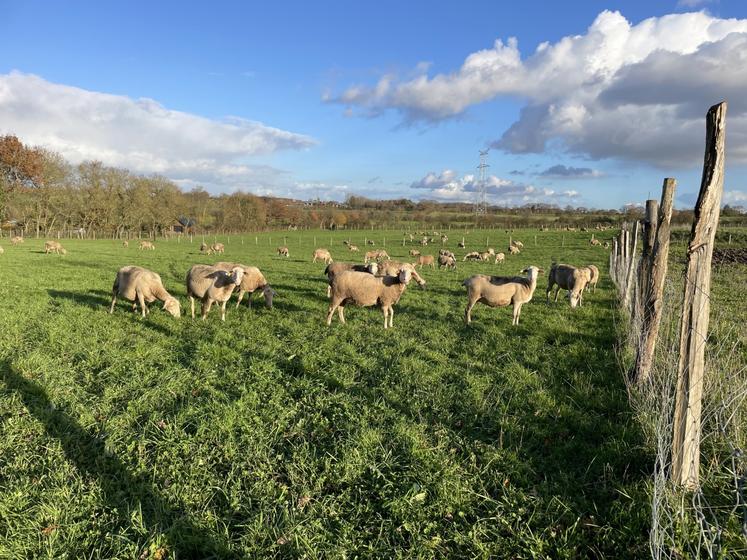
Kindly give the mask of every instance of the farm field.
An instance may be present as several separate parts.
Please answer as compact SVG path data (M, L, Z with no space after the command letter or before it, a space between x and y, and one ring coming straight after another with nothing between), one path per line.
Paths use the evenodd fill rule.
M5 238L0 260L0 558L129 558L290 557L513 558L644 557L648 552L649 511L646 490L654 459L630 410L614 346L617 317L613 287L606 273L608 251L588 245L589 233L515 231L526 249L503 264L460 262L466 251L484 248L486 237L497 251L506 251L509 235L502 231L470 231L466 250L455 249L462 234L452 230L448 246L459 256L458 271L423 270L426 290L411 284L395 309L394 330L385 331L380 310L347 307L347 324L323 324L327 308L325 264L310 262L315 240L343 262L356 259L341 243L348 237L364 251L364 235L399 260L414 246L402 247L402 232L282 232L216 238L226 244L226 255L199 255L199 241L156 240L156 251L138 251L134 241L127 250L116 241L63 240L68 256L44 255L42 238L12 248ZM541 277L533 301L523 307L520 326L511 327L511 310L476 306L470 328L462 320L467 295L460 282L474 273L514 275L530 264L547 269L553 259L575 265L596 264L603 273L596 293L587 295L583 308L570 309L566 299L545 305L546 274ZM229 309L225 324L214 307L207 321L190 320L183 277L191 264L231 260L259 266L278 294L270 311L256 294L251 308ZM139 264L160 273L166 288L182 302L182 318L174 319L155 305L145 321L121 300L112 316L107 313L115 271L125 264ZM715 294L737 310L735 287L717 272ZM290 258L274 255L286 236ZM419 250L436 255L438 244Z

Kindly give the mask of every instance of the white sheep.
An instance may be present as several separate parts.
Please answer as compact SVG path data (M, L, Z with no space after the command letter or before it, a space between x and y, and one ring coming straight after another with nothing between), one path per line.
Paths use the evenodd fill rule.
M11 238L11 243L13 246L24 243L24 238L21 236L15 236Z
M502 252L495 254L495 259L494 263L496 264L505 262L505 254Z
M317 248L313 254L313 262L314 264L317 260L321 260L328 264L334 261L333 260L330 252L326 249L321 248Z
M517 247L513 245L512 245L510 246L509 247L509 253L512 255L518 254L520 253L520 249Z
M251 307L251 297L254 292L258 290L261 292L265 300L265 306L271 310L273 303L273 298L278 294L268 283L259 268L236 263L226 262L217 262L214 266L229 273L234 269L238 267L243 268L244 274L240 282L235 289L238 293L236 308L238 308L245 294L248 294L248 306Z
M456 270L456 259L451 255L439 255L439 269L443 268Z
M326 319L327 325L331 325L332 318L334 311L338 311L339 322L345 323L344 314L344 306L349 303L361 306L380 306L384 315L384 329L393 327L393 307L400 299L411 279L412 275L409 270L401 269L397 276L389 276L377 277L364 272L352 271L345 271L335 276L332 286L330 304Z
M583 293L585 287L588 282L587 272L569 265L553 263L550 269L548 280L548 285L546 294L548 303L552 289L555 287L555 292L554 301L557 302L558 296L560 289L568 290L568 295L571 307L581 306Z
M44 247L45 254L54 253L65 256L67 252L61 244L57 241L52 240L50 241L46 241Z
M467 324L471 324L471 312L476 303L483 303L491 307L503 307L513 303L513 325L518 325L522 305L530 301L536 288L538 275L543 271L537 267L531 266L521 271L527 274L527 278L521 277L505 277L482 275L476 275L466 279L463 283L467 288L468 303L465 312L465 320Z
M139 247L138 245L139 250L145 250L143 249L151 250L155 250L155 246L152 242L145 240L143 240L139 242Z
M583 270L587 270L589 272L588 277L588 282L585 289L594 293L600 276L599 269L594 265L589 265L583 268Z
M144 268L136 266L125 266L118 270L112 289L113 295L109 312L113 313L116 302L118 296L133 302L133 311L140 305L142 316L145 317L149 310L146 304L158 300L163 301L163 309L175 317L180 317L180 305L177 299L172 296L165 290L160 276L156 273Z
M426 285L426 281L417 272L414 264L407 262L401 262L390 260L379 263L378 270L375 275L380 277L389 276L397 276L401 270L406 270L410 272L412 278L420 287L424 289Z
M123 248L128 248L129 246L129 242L126 240L125 239L122 243Z
M327 297L331 297L331 287L335 277L339 274L346 271L353 271L364 272L375 276L378 272L378 265L375 261L367 264L359 264L339 262L333 262L326 267L324 273L328 278Z
M244 268L237 266L228 272L213 266L197 264L191 267L186 276L186 286L191 305L191 317L195 318L195 298L200 299L202 303L201 317L205 321L213 303L219 303L221 307L221 320L225 322L226 305L236 287L241 283L244 273Z
M482 258L479 252L475 251L467 253L464 257L463 260L464 261L470 260L474 260L478 261L483 259Z
M284 256L288 258L289 258L289 251L288 247L284 246L277 248L277 254L280 256Z

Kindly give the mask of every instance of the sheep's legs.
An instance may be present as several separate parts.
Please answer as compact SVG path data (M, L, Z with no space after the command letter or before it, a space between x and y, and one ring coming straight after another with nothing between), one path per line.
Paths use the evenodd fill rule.
M147 313L147 308L145 303L143 294L142 293L138 293L137 295L137 299L141 309L142 317L145 318Z
M560 289L560 287L558 284L555 288L554 302L557 302Z
M209 301L205 302L204 300L202 303L202 321L206 320L208 314L213 303L210 299Z
M222 302L221 309L221 319L224 323L225 322L226 308L227 300L226 300Z
M465 320L467 324L471 324L471 312L477 301L478 300L469 300L468 303L467 307L465 311Z
M117 298L117 292L113 292L113 295L109 312L111 314L113 313Z
M394 314L393 307L390 306L389 309L389 327L392 328L393 328L393 316Z
M190 296L191 308L191 316L193 320L195 317L195 301L194 297Z
M344 312L344 308L341 304L337 309L338 311L338 315L340 322L344 324L345 323Z
M518 325L519 323L519 319L522 303L514 303L513 310L513 320L512 325Z
M245 293L244 291L240 290L238 294L238 297L237 302L235 307L238 309ZM249 296L249 306L251 306L251 293Z
M332 285L328 284L327 289L327 298L330 298L331 296L331 286Z

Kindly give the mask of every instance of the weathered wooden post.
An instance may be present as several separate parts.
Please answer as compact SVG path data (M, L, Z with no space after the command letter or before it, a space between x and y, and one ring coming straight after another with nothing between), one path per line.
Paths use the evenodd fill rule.
M712 253L719 216L723 189L726 101L709 108L706 120L706 146L700 192L694 210L694 220L688 247L682 316L680 330L680 342L672 453L672 481L692 490L699 485L701 416L705 350L709 321L711 270Z
M633 277L635 269L637 244L640 225L640 221L635 221L632 234L630 237L630 246L628 252L628 256L627 267L625 271L625 284L624 305L626 306L631 317L633 316L632 309L632 291L635 283Z
M676 180L672 178L665 178L663 183L661 202L658 208L658 218L649 225L647 234L652 240L647 237L642 269L643 276L641 294L642 310L640 335L634 368L630 378L640 385L649 379L655 351L662 311L664 284L667 275L671 216ZM647 218L651 219L648 202L653 202L647 200Z

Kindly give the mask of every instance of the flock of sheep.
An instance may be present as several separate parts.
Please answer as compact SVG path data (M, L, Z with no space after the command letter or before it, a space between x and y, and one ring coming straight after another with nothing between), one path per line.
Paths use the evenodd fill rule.
M379 249L366 252L362 264L334 262L328 249L318 248L313 253L311 262L323 261L327 266L324 272L328 279L327 296L330 300L326 321L329 326L336 310L341 323L345 323L344 308L349 304L380 307L384 314L384 329L393 327L394 308L413 279L421 288L427 284L417 271L417 267L429 266L435 269L436 256L421 254L419 250L411 249L409 255L418 259L413 263L393 261L385 250ZM186 289L191 305L191 317L195 318L195 299L202 302L201 316L204 321L214 303L221 307L221 319L225 321L226 307L233 294L237 293L237 309L246 293L250 306L253 292L262 293L267 308L272 308L273 297L277 294L257 267L229 262L219 262L213 265L198 264L190 267L185 279ZM467 288L466 324L471 323L473 308L478 302L493 307L513 306L513 325L518 325L522 305L533 298L539 275L545 271L535 266L529 266L521 272L527 276L501 276L478 274L468 278L461 284ZM113 313L118 297L132 302L133 312L139 307L143 318L149 313L148 304L158 301L163 302L163 309L175 317L181 317L180 302L166 290L159 274L141 267L131 265L119 268L114 282L109 313ZM546 296L548 301L553 290L556 303L560 289L567 290L571 308L582 304L584 291L595 290L600 271L593 265L579 267L553 263L549 270ZM503 264L507 257L491 248L483 252L468 252L463 259ZM439 268L456 269L457 259L453 252L441 248L437 258ZM202 244L199 251L204 254L222 253L226 250L222 243ZM45 253L67 254L59 241L46 241ZM523 248L521 241L510 241L508 249L511 254L518 254ZM156 250L153 242L144 240L139 242L140 250ZM289 257L289 248L284 246L277 249L277 255ZM352 252L358 251L357 246L344 242ZM24 242L22 237L10 240L15 245Z

